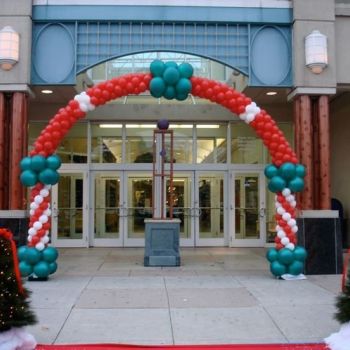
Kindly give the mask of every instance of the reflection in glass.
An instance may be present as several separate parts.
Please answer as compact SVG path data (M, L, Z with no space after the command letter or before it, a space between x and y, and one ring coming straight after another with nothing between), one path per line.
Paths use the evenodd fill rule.
M126 163L153 163L153 128L126 128Z
M144 227L145 229L144 219L152 217L152 182L151 178L129 178L128 181L128 238L144 238Z
M83 179L82 175L74 174L61 174L58 186L58 201L57 205L58 213L58 226L57 239L81 239L83 232Z
M120 181L118 177L108 177L101 175L97 175L95 179L95 238L119 238L119 211L120 189Z
M173 218L177 218L181 220L180 227L180 238L190 238L191 234L191 210L190 205L191 199L191 195L190 191L191 187L191 181L189 177L174 177L173 182ZM166 184L167 192L167 197L169 200L170 190L170 182L168 179ZM167 217L169 217L169 211L168 200L167 203Z
M222 175L214 176L200 176L199 181L199 238L223 238L224 234L224 218L223 214L224 210L223 206L224 200L223 177Z
M259 212L259 180L258 175L243 174L235 177L235 183L235 233L236 239L260 239Z

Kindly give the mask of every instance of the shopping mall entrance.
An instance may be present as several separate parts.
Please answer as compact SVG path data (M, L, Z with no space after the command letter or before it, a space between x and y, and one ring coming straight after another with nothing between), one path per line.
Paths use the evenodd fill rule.
M144 245L144 219L152 217L152 177L150 172L142 171L82 171L62 170L60 181L53 189L53 223L52 240L56 247L77 247L98 246L139 247ZM174 198L174 216L180 219L181 245L190 247L209 246L263 246L265 242L265 197L262 172L192 170L175 172L173 184ZM165 189L170 190L170 182Z

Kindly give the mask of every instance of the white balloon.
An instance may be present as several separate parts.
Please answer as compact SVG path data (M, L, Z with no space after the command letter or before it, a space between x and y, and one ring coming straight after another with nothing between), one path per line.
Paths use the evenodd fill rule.
M32 216L35 214L35 210L34 209L30 209L29 213L31 217Z
M40 195L36 195L34 199L34 202L37 204L41 204L43 202L44 198Z
M291 202L295 200L295 199L294 195L291 195L291 194L287 196L286 199L288 202Z
M40 230L42 227L42 223L38 221L36 221L35 223L34 221L33 227L38 230Z
M284 188L286 189L283 189L282 193L284 197L286 197L290 195L291 194L291 190L288 188Z
M287 221L287 224L291 227L295 226L296 224L296 220L295 219L291 219Z
M292 201L291 203L290 201L290 206L294 208L296 207L296 201Z
M255 118L255 115L253 113L249 113L246 118L246 122L248 123L252 122Z
M44 223L48 222L48 216L46 215L42 215L39 217L39 221L42 223Z
M243 113L239 115L239 117L240 119L245 121L246 119L247 114L245 113Z
M286 246L289 242L290 242L288 237L285 237L281 239L281 243Z
M41 238L41 242L44 244L47 244L49 242L49 238L47 235Z
M292 243L288 243L285 247L293 251L295 249L295 245Z
M32 240L32 236L28 236L27 238L28 242L31 242Z
M282 238L286 237L286 235L284 231L282 230L280 230L277 232L277 236L282 239Z
M280 202L276 201L275 204L276 209L283 206L282 205Z
M282 228L278 225L276 225L275 230L276 228L276 232L280 230L282 230Z
M38 208L39 206L37 203L33 202L30 204L30 208L34 210Z
M284 208L282 207L278 207L277 209L277 213L280 215L282 215L286 212Z
M283 214L282 217L283 220L288 221L291 219L291 214L287 212Z
M45 188L41 190L40 193L41 196L46 197L49 195L49 190L48 190Z
M35 235L37 231L34 227L32 227L28 230L28 234L31 236Z
M51 210L49 209L47 209L42 213L48 216L51 216Z
M40 251L42 251L45 247L45 246L42 242L38 242L35 246L36 249Z
M291 231L294 233L298 232L298 226L297 225L293 225L295 226L291 227Z
M44 186L45 189L50 190L52 186L53 185L48 184Z

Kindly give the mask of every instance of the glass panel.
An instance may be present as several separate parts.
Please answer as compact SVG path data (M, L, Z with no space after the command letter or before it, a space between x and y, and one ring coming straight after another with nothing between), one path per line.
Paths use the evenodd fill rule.
M30 122L29 124L29 128L28 147L28 154L32 149L33 151L33 145L35 141L40 134L42 130L46 127L47 123L48 122Z
M145 177L139 178L132 177L128 179L128 238L144 238L144 219L152 217L152 181L150 177Z
M173 130L174 140L173 139L174 145L174 163L192 163L193 145L193 128L189 124L187 129L187 127L182 128L182 127L178 125L170 124L170 128ZM168 139L166 143L167 151L170 155L170 142L169 143Z
M235 177L235 218L236 230L235 235L236 239L260 239L259 212L259 179L258 175L250 174L242 174Z
M145 127L129 127L127 124L126 135L126 163L153 163L153 131L154 127L150 126L149 128Z
M76 174L61 174L58 186L58 202L57 206L58 212L58 226L57 239L82 239L83 229L83 176Z
M97 175L95 179L95 232L95 238L119 238L119 211L120 189L120 179L116 177Z
M191 238L191 179L188 177L177 177L173 179L173 217L181 220L180 227L180 238ZM167 182L167 198L169 198L170 190L170 182L168 179ZM168 201L167 204L167 215L169 218L169 212Z
M91 124L91 132L92 136L91 143L91 163L122 163L122 124L111 124L101 123L99 124Z
M197 163L226 163L227 159L227 146L226 142L227 134L227 124L209 124L207 125L197 125Z
M224 193L224 185L223 176L218 174L214 176L200 176L199 181L199 238L224 238L224 217L223 213Z
M266 163L265 158L266 151L260 138L257 137L253 129L249 126L243 123L231 123L231 133L232 137L231 142L231 163L248 164L257 164Z

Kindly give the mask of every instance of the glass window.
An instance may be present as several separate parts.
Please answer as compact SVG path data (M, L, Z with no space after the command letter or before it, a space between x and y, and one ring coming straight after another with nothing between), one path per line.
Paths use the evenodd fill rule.
M155 127L155 125L147 124L133 125L135 124L126 124L126 163L153 163L153 130Z
M226 145L227 131L227 124L209 124L205 125L200 123L197 127L197 163L226 163L227 159L227 149Z
M174 138L173 140L174 150L173 148L174 156L174 163L192 163L193 145L193 125L182 125L170 124L170 127L173 131ZM170 143L168 140L167 144L167 148L170 148Z
M265 148L260 138L256 135L254 130L249 126L244 123L237 122L231 124L231 163L248 164L258 164L265 163L264 158L265 152Z
M91 142L91 163L122 163L122 124L113 124L101 123L99 124L91 124L91 133L92 137Z
M60 156L63 163L87 163L87 123L76 123L64 137L60 144L57 146L56 154ZM29 151L33 150L33 145L36 139L40 134L43 129L47 126L48 122L30 122L29 127Z

